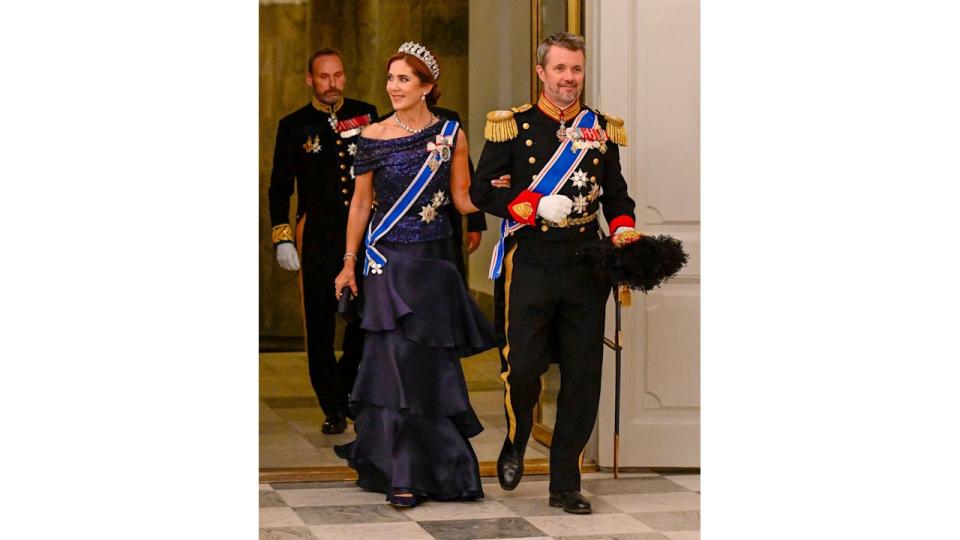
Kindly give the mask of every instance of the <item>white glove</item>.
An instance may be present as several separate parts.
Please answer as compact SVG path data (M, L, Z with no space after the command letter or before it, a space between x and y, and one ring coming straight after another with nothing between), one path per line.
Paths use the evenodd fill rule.
M556 223L560 222L569 215L572 209L573 201L568 197L561 195L549 195L541 198L537 207L537 215L542 218L548 221Z
M614 233L614 235L617 235L623 232L636 230L632 227L624 226L619 226Z
M280 267L286 270L293 271L299 270L300 266L299 258L295 246L291 243L285 242L277 245L276 250L276 255L277 261Z

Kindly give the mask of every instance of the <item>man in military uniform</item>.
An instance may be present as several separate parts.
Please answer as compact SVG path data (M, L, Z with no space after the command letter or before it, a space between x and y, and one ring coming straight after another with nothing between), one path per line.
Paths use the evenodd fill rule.
M505 219L491 266L491 277L495 278L496 325L500 347L508 432L498 462L498 478L503 489L513 490L522 477L524 452L532 429L533 409L541 392L541 378L552 360L560 364L561 378L556 418L550 452L550 505L575 513L591 513L591 505L579 492L583 450L595 425L600 392L605 306L612 285L595 278L592 269L576 262L576 250L600 237L597 213L601 207L616 241L627 242L636 239L634 205L621 172L619 147L627 143L622 119L601 114L581 105L585 59L584 39L562 31L549 37L539 46L536 70L544 89L537 103L489 113L484 145L470 193L476 207ZM498 189L489 181L504 174L512 175L512 187Z
M310 380L326 419L321 429L326 434L342 433L346 427L348 399L362 354L363 336L357 320L347 324L342 344L343 354L338 364L334 351L336 296L331 288L342 264L349 207L354 189L353 161L360 129L377 119L376 107L368 103L344 98L345 77L342 56L334 49L324 48L316 51L307 63L306 84L314 89L311 103L283 118L278 127L269 197L273 241L279 265L286 270L299 271L304 315ZM289 205L296 184L298 198L295 230L289 223Z

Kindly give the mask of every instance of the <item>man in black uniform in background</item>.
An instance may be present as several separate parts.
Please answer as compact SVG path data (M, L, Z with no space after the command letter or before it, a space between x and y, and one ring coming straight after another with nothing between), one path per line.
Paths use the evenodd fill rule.
M591 513L591 505L579 492L582 453L595 424L600 393L605 305L612 286L595 278L592 269L576 262L576 249L599 238L597 213L601 206L616 240L627 241L634 239L634 206L620 167L619 146L627 144L622 119L598 113L580 105L585 63L584 38L563 32L548 37L539 47L536 70L545 88L536 104L488 113L487 138L469 194L476 207L516 224L504 237L503 251L495 252L495 277L496 326L501 355L508 433L498 461L498 478L503 489L515 489L523 474L523 455L533 426L533 409L541 392L541 378L552 360L558 362L562 376L550 453L550 505L575 513ZM506 173L512 176L511 188L499 189L489 181ZM537 192L552 181L561 187Z
M357 320L347 324L342 344L343 354L338 364L334 351L337 302L332 286L342 264L349 207L354 189L353 162L360 128L378 119L376 108L369 103L343 98L345 79L342 57L335 49L324 48L316 51L307 64L306 81L314 93L311 103L283 118L279 123L269 193L269 200L273 240L279 265L286 270L300 270L300 284L304 315L310 380L326 419L321 429L326 435L345 431L348 411L348 394L352 388L362 354L363 336ZM295 230L289 223L289 205L296 184L298 196Z

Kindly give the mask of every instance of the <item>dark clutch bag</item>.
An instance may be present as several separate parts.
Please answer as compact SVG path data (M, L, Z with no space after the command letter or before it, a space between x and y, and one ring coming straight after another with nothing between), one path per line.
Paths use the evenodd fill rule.
M348 285L341 290L337 312L342 317L349 322L355 320L357 317L357 301Z

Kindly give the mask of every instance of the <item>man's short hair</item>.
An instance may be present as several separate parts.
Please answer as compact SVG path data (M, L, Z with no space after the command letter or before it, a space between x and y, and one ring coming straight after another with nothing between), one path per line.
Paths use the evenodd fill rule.
M546 67L546 57L550 47L556 45L572 51L581 51L585 54L585 41L583 37L578 35L567 32L558 32L549 36L540 43L537 50L537 64L543 67Z
M342 55L337 49L329 47L323 47L325 48L320 48L314 51L310 57L307 64L307 69L309 74L313 75L312 71L312 67L315 60L316 59L323 56L336 56L340 59L341 63L344 63Z

